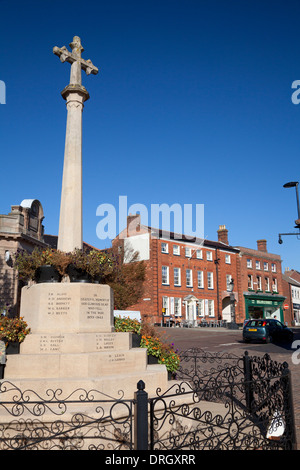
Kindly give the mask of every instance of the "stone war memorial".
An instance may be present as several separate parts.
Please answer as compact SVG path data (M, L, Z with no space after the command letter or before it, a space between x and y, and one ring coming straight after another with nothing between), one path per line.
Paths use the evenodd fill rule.
M116 398L121 390L124 398L133 398L139 381L143 380L149 394L154 394L157 388L167 388L168 378L167 371L164 365L147 365L147 349L132 347L132 333L115 333L114 328L114 311L113 292L108 285L72 282L40 283L22 287L20 313L31 329L31 332L20 346L20 354L10 355L6 363L5 380L9 381L22 390L31 389L42 397L48 389L55 390L60 389L65 396L80 388L87 390L95 390ZM98 70L90 60L83 60L81 56L83 49L80 38L75 36L71 45L71 52L65 47L54 47L53 52L63 61L71 64L70 82L61 93L66 102L67 117L58 242L58 249L65 252L70 252L83 246L82 233L82 117L83 105L89 98L89 94L81 82L81 69L88 74L97 74Z

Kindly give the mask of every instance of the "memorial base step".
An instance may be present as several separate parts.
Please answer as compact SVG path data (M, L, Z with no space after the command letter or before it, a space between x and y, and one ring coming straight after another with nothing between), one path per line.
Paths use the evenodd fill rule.
M137 383L142 379L145 383L145 388L150 396L155 396L158 389L165 390L169 388L168 375L165 366L161 365L147 365L144 371L133 371L129 373L124 373L112 374L108 376L83 378L79 373L77 377L67 378L15 378L7 376L5 371L4 379L1 381L3 387L9 388L9 383L13 384L12 391L16 387L22 391L25 400L28 391L32 392L42 399L51 399L52 393L47 391L55 392L56 399L66 400L69 396L70 401L75 391L81 389L85 392L95 390L107 396L107 398L120 399L134 399L134 393L137 389Z
M133 348L129 350L123 350L103 352L56 354L23 354L8 356L6 364L5 377L9 379L28 378L69 378L81 376L84 379L89 377L106 376L118 373L131 373L140 371L141 375L146 369L147 365L147 351L143 348Z

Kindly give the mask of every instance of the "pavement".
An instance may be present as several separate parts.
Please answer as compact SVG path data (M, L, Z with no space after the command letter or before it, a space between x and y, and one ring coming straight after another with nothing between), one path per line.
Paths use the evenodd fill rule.
M263 355L267 353L270 355L271 359L280 363L287 362L291 372L292 382L293 402L298 450L300 450L300 328L292 328L294 332L294 340L292 344L278 344L244 343L242 339L242 329L236 330L230 330L221 327L215 328L208 327L206 328L158 328L160 334L162 334L166 341L174 343L175 347L182 351L186 350L192 347L200 348L212 352L230 352L236 355L242 355L247 350L250 355Z

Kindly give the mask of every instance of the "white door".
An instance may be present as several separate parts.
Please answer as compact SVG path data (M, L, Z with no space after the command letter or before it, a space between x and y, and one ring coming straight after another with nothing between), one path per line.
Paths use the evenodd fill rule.
M191 300L187 302L187 316L186 318L187 322L188 322L194 325L196 322L196 304L195 300Z

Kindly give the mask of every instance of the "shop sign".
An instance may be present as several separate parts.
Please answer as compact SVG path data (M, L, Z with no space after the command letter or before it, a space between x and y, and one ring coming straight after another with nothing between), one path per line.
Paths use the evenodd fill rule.
M283 303L280 301L271 300L253 299L246 299L246 300L249 304L256 305L266 305L279 306Z

